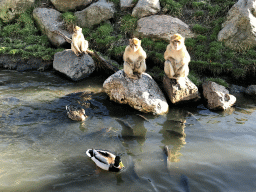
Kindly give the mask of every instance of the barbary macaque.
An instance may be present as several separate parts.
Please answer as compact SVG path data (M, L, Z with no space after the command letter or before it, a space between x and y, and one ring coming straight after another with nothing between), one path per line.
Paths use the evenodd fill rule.
M80 56L82 53L86 53L87 47L88 49L88 43L87 39L86 41L82 32L82 28L81 28L77 26L75 27L74 28L74 32L72 36L72 40L71 47L72 51L78 56Z
M190 61L190 56L188 52L184 43L185 39L181 35L177 34L173 34L171 38L170 43L167 47L165 52L164 54L165 64L164 69L165 73L168 77L172 79L176 79L177 81L181 86L181 87L185 87L185 79L188 75L189 73L189 69L188 65Z
M123 55L124 65L124 71L126 75L130 78L134 79L138 79L140 78L142 73L146 71L146 65L145 61L146 57L146 53L141 46L141 40L140 40L136 38L132 38L134 39L129 39L129 45L127 46Z

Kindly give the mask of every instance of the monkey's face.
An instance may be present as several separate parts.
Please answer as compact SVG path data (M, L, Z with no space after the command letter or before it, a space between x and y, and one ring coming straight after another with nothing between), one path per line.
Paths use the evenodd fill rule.
M180 50L183 46L183 42L180 40L173 40L172 43L174 49L176 50Z
M74 32L82 32L82 28L81 28L77 26L74 27Z
M181 35L177 34L176 34L172 36L171 39L170 43L171 43L173 49L176 50L180 50L184 45L184 39Z
M139 48L141 44L141 41L139 39L135 38L129 40L130 44L130 46L135 53Z

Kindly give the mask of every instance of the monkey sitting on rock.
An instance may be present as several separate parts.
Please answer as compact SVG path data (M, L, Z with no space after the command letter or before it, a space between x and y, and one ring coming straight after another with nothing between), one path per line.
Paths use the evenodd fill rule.
M145 61L146 57L146 53L141 46L141 40L140 40L136 38L132 38L134 39L129 39L129 45L127 46L123 55L124 65L124 71L127 76L132 79L138 79L140 78L142 73L146 71L146 65Z
M53 32L63 37L67 42L71 43L71 49L76 55L77 56L81 56L83 52L85 54L88 48L88 43L87 39L86 41L82 32L82 28L78 27L80 26L76 26L73 28L73 32L72 39L69 38L65 35L56 30L54 31Z
M171 79L176 79L179 84L183 89L185 86L185 79L188 75L189 73L189 69L188 65L190 61L190 56L188 52L184 43L185 39L181 35L177 34L173 34L175 35L171 36L170 44L168 45L164 54L165 63L164 68L165 74Z

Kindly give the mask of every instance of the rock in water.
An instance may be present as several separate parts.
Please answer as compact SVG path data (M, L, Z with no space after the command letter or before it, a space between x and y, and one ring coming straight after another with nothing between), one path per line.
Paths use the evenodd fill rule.
M175 79L171 79L169 78L165 75L163 79L163 82L164 88L168 96L172 103L176 103L188 101L193 100L191 101L196 101L200 99L200 94L196 85L191 81L187 78L185 78L185 87L180 88L182 87L181 86Z
M206 81L208 82L203 83L203 94L206 99L208 103L208 108L214 110L225 110L229 108L234 105L236 101L236 97L232 95L230 95L228 90L223 86L211 81Z
M53 66L54 69L64 74L74 81L77 81L82 79L88 76L94 71L96 67L94 62L92 58L87 54L83 54L82 56L76 56L71 49L69 49L61 52L59 52L54 55Z
M104 90L110 98L112 100L118 103L123 104L128 104L135 109L146 113L161 114L167 113L169 107L167 102L162 92L156 83L151 76L146 73L143 73L140 79L136 80L128 78L125 74L123 70L118 70L115 74L111 75L108 79L106 79L103 85Z

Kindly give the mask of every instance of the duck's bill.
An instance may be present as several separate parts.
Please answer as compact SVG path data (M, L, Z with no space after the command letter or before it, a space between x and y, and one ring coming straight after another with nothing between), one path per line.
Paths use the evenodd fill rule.
M122 162L119 163L120 168L124 168L124 166Z

